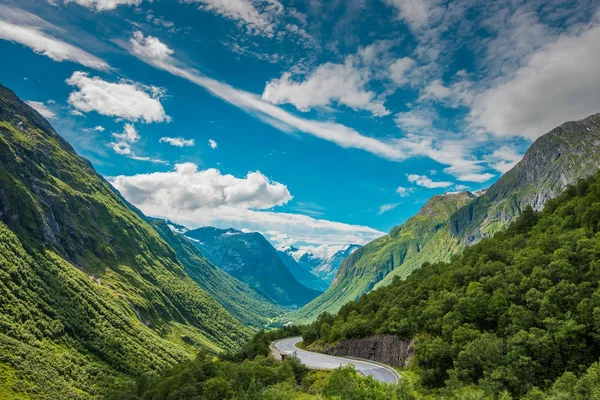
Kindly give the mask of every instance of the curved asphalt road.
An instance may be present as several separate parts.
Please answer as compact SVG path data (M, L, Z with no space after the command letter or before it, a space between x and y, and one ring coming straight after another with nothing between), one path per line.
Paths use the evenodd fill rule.
M292 338L283 339L273 343L274 347L281 352L296 352L297 356L303 364L312 369L334 369L340 366L345 366L351 364L355 366L356 370L365 375L369 375L379 381L389 383L398 383L399 374L393 368L380 364L373 363L369 361L332 356L303 350L296 347L297 343L302 342L302 337L294 337Z

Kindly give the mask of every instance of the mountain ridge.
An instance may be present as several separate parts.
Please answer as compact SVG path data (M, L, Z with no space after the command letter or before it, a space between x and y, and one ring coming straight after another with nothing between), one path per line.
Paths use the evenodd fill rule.
M463 204L447 216L447 210L440 209L439 227L423 225L425 232L431 233L426 241L418 231L416 236L404 235L402 231L411 230L407 223L416 221L411 218L404 224L392 229L389 234L366 245L344 261L331 287L323 294L301 309L290 314L290 318L302 321L310 321L323 311L334 312L345 303L356 298L372 289L387 285L397 276L404 278L424 262L448 261L452 255L460 252L466 247L505 228L513 219L519 216L527 204L539 210L550 198L554 197L571 184L596 172L600 166L600 114L594 114L582 120L566 122L537 139L526 152L522 161L502 176L492 186ZM405 240L414 240L421 237L413 243L417 251L407 257L406 253ZM382 250L387 246L397 249L388 251ZM426 211L422 209L415 217ZM430 256L422 256L429 251ZM419 230L417 225L412 230Z

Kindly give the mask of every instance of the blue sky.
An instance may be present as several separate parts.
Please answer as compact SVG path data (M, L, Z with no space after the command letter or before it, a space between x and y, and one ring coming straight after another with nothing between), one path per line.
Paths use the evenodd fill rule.
M195 0L175 1L121 0L1 0L0 11L0 51L3 56L2 82L42 112L63 136L131 201L149 215L164 217L192 227L209 225L261 231L274 243L328 249L348 243L367 243L415 214L432 195L451 191L484 189L517 162L533 140L563 122L585 117L600 110L600 15L595 1L537 1L343 0L324 1L246 0Z

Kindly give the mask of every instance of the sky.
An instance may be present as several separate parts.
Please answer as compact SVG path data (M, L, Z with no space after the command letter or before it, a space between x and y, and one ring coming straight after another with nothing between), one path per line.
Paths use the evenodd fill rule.
M590 0L481 1L403 0L0 0L0 53L2 57L1 84L10 88L48 119L61 135L131 202L148 215L165 218L192 228L206 225L262 232L274 245L292 245L328 253L345 244L370 242L414 215L433 194L487 188L519 161L532 141L565 121L580 119L600 111L600 3Z

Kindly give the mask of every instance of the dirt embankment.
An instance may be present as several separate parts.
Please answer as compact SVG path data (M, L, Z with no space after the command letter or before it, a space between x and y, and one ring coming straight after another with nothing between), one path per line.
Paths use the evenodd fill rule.
M414 342L401 339L393 335L378 335L367 338L342 340L334 344L328 344L324 346L319 346L319 352L335 356L344 357L354 357L372 360L396 367L403 367L409 364L414 352Z

